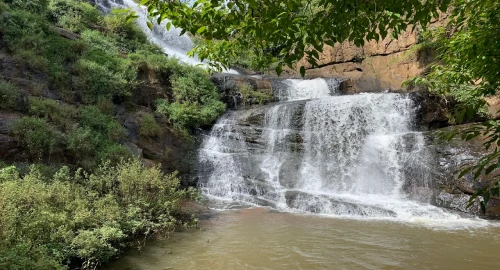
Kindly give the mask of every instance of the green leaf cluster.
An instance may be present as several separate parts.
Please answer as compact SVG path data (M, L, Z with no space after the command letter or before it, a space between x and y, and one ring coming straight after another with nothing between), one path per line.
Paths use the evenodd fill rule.
M217 89L211 81L207 72L200 68L181 65L176 60L167 62L163 68L170 74L169 79L172 85L172 97L165 99L159 99L156 104L158 113L165 114L176 128L180 130L188 130L210 124L218 118L225 110L225 104L220 101L220 97Z
M487 116L485 97L497 94L500 89L500 42L498 38L500 31L500 2L493 0L454 0L448 25L426 33L426 37L438 53L437 63L431 66L429 73L415 79L408 83L426 86L432 91L444 96L453 98L458 104L452 119L454 123L461 123L472 120L475 115ZM500 155L498 151L500 131L497 121L488 121L481 124L474 125L466 130L445 135L446 139L450 140L460 133L462 140L469 140L480 137L484 139L484 148L489 154L482 158L475 164L463 170L458 177L462 177L472 172L475 180L483 175L491 175L494 180L476 192L469 202L473 203L478 196L482 196L481 207L484 212L491 196L498 196L499 176L497 172L499 167Z
M63 269L74 268L93 269L120 253L135 237L169 233L178 226L189 226L195 224L195 220L181 216L180 207L185 200L198 197L194 190L179 190L179 181L175 173L164 175L159 167L147 168L138 160L121 161L116 167L105 162L92 174L83 173L80 169L73 173L65 166L51 176L45 177L34 165L26 175L20 175L16 167L0 167L0 269Z
M252 50L256 58L255 66L269 68L274 61L279 60L278 65L286 65L291 67L305 56L307 60L312 66L316 66L324 44L332 45L347 40L359 46L367 40L381 40L390 34L396 36L410 25L420 24L425 28L432 18L437 17L440 11L446 11L452 0L433 0L423 1L417 0L399 1L387 0L365 1L325 0L304 1L300 0L275 1L271 0L256 1L252 0L234 1L212 0L198 0L188 4L183 1L142 0L141 4L146 5L151 16L159 21L169 19L172 25L182 28L186 32L203 37L206 41L193 50L202 58L210 60L215 68L220 69L229 67L237 52L243 48Z

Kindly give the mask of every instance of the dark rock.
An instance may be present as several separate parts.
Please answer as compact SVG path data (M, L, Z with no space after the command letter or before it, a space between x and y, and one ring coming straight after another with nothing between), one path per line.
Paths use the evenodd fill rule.
M458 178L459 171L466 167L474 164L481 158L490 153L483 148L483 140L478 138L468 141L464 141L459 138L455 138L449 142L439 140L438 135L439 131L450 132L463 130L471 125L462 125L460 126L453 126L430 132L425 133L425 137L428 153L431 158L428 162L431 166L429 169L431 173L430 177L433 182L433 190L434 194L433 203L438 206L489 218L496 218L500 217L499 213L500 200L493 198L488 205L492 209L487 211L486 216L481 212L478 203L473 204L471 208L466 207L471 194L493 181L492 177L481 175L478 179L474 179L472 173L467 174L461 178Z
M18 145L14 138L11 137L6 135L0 134L0 159L3 160L12 160L18 153L22 151L22 149L18 147Z
M432 94L427 91L417 91L409 93L409 94L412 99L417 107L416 116L416 125L421 129L433 129L445 127L449 125L449 115L451 110L454 104L450 102L446 102L443 98Z
M52 27L51 29L55 32L59 34L59 35L63 37L71 40L75 40L80 38L80 35L79 35L75 33L59 27Z
M7 112L0 112L0 134L3 134L8 135L9 133L9 128L12 123L17 120L21 118L21 115L17 113Z
M258 100L252 97L248 97L244 100L244 98L239 88L244 85L249 85L254 91L262 93L267 95L271 95L272 88L270 80L260 78L259 76L238 75L230 74L215 74L211 79L213 83L217 86L222 96L222 101L226 104L228 109L236 109L245 106L254 105L258 104Z

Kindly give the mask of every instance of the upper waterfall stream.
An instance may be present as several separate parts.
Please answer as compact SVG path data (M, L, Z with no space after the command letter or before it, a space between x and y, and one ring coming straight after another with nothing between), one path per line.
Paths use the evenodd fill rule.
M194 44L190 37L186 34L181 35L182 30L172 26L168 31L165 27L169 20L164 20L159 24L153 23L153 28L151 31L146 23L149 22L148 18L147 9L133 0L95 0L97 6L105 13L110 13L114 9L129 9L137 15L136 23L146 35L150 41L163 49L163 50L168 56L177 58L181 61L191 65L203 66L207 65L196 57L190 57L186 54L193 48ZM236 70L231 69L223 71L226 73L239 74Z
M273 90L279 102L260 108L229 112L219 119L205 139L199 152L199 185L205 195L220 203L217 207L230 208L240 204L268 206L282 211L309 212L337 217L361 219L383 219L422 224L428 226L483 226L487 221L462 218L457 214L429 204L431 194L430 189L428 158L423 136L414 129L415 106L409 96L404 94L384 93L337 96L339 83L333 79L316 79L312 80L291 80L275 81Z

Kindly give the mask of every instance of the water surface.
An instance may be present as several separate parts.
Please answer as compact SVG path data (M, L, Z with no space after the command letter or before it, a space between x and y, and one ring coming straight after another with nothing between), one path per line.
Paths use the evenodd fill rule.
M499 269L498 251L500 250L500 229L493 223L485 227L472 228L467 224L455 223L456 227L434 227L423 224L410 224L386 221L339 219L316 216L277 212L261 208L224 211L214 218L202 222L199 230L179 233L175 233L170 239L149 243L141 252L131 251L106 269L151 270L180 269Z

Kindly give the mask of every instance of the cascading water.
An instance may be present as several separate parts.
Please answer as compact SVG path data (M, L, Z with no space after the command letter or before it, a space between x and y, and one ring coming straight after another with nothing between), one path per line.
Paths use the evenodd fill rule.
M447 223L451 220L462 220L459 216L428 204L430 198L422 195L422 190L428 189L430 173L426 163L427 157L423 136L418 132L412 131L415 107L408 95L390 93L350 95L344 96L336 95L339 83L334 80L315 79L311 80L286 80L273 82L275 96L280 102L260 108L229 112L219 120L205 139L199 152L199 185L205 195L219 201L268 206L285 211L309 212L340 217L416 221L435 224ZM413 192L414 186L421 192Z
M138 17L136 21L138 25L147 36L150 41L162 48L167 55L177 58L183 62L193 65L206 65L197 58L187 56L188 51L192 49L194 45L191 39L186 34L180 35L181 30L172 26L168 31L165 27L169 20L165 20L160 24L153 24L153 28L151 31L147 25L148 19L147 9L141 6L133 0L95 0L96 4L103 12L108 13L113 9L125 9L129 8L136 13ZM227 73L238 74L237 71L231 69L224 72Z

